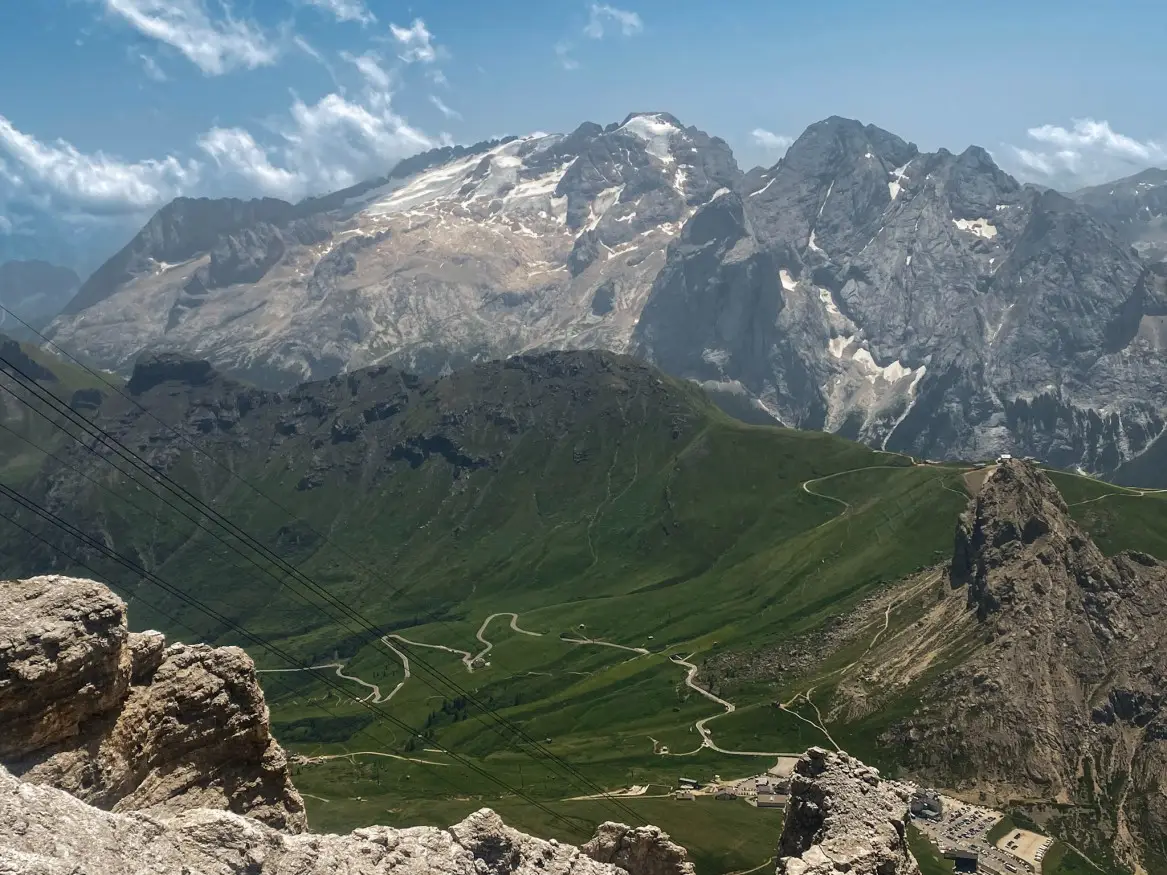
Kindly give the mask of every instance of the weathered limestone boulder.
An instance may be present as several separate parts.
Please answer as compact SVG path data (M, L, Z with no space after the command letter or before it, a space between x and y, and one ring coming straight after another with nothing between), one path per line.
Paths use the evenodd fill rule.
M158 818L140 813L120 814L97 809L60 790L22 782L0 766L0 875L155 875L160 872L187 875L485 875L625 875L616 867L596 862L573 847L530 837L506 827L498 816L488 809L482 809L447 831L427 826L398 830L382 827L361 828L347 835L286 834L245 816L222 810L194 809Z
M779 844L777 872L781 875L829 875L845 871L852 875L919 875L920 869L907 844L906 834L911 794L907 787L881 779L877 770L844 753L833 753L817 747L809 749L795 767L783 831Z
M621 824L608 822L600 825L592 839L582 846L581 850L590 857L600 862L612 864L625 870L631 875L693 875L695 870L684 848L671 841L668 834L653 826L634 828Z
M271 826L297 833L307 827L302 800L292 785L285 754L270 734L268 711L250 659L241 649L176 644L167 647L161 633L129 633L124 603L106 587L92 581L56 576L0 582L0 594L7 608L0 617L0 763L28 782L54 786L107 810L171 813L192 808L221 808L252 816Z

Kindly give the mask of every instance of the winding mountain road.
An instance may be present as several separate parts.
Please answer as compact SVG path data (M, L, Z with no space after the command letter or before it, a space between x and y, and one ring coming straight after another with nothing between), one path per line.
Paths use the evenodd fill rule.
M345 674L343 670L347 663L328 663L300 668L268 669L256 669L256 674L267 673L289 673L327 669L334 669L337 676L345 680L354 682L371 690L372 692L359 701L371 701L376 704L389 700L397 692L396 688L389 696L382 698L379 685L365 681L357 676Z

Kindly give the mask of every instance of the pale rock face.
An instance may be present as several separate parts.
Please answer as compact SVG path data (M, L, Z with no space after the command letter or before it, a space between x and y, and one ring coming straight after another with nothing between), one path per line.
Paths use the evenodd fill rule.
M144 350L181 350L275 388L382 362L429 374L468 363L542 348L625 348L669 242L697 208L736 182L739 173L727 145L660 112L632 115L621 125L585 124L569 135L537 135L417 156L378 184L303 204L177 201L162 210L132 243L85 284L73 306L52 327L55 340L111 368L126 369Z
M673 843L668 835L656 827L631 828L622 824L603 823L591 840L583 845L581 850L595 860L617 866L633 875L694 875L695 870L692 863L688 861L685 849Z
M60 790L19 781L0 765L0 873L27 875L153 875L164 872L194 875L430 875L623 875L623 870L594 861L574 847L532 838L506 827L496 814L484 808L449 830L421 827L398 830L381 827L361 828L347 835L288 835L252 819L229 812L198 809L162 816L110 813L90 806Z
M794 770L783 831L778 847L777 875L831 875L838 872L848 872L854 875L919 875L919 866L907 846L906 835L909 814L910 791L908 787L881 779L877 770L846 754L811 748L799 761Z
M177 644L167 647L159 632L128 633L124 603L105 586L91 581L51 575L0 583L0 595L8 609L0 614L0 761L27 782L57 786L96 806L110 810L170 813L191 808L223 808L245 813L281 829L300 831L306 826L303 802L291 783L285 754L270 734L267 709L250 658L240 649Z

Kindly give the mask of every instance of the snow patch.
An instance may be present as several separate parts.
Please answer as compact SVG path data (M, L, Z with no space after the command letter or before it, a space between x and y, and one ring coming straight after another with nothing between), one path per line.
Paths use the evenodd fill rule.
M906 168L911 164L910 160L908 163L892 170L891 175L895 178L888 183L889 194L892 200L895 201L902 188L902 184L906 178Z
M831 355L838 359L842 359L846 350L855 340L855 336L840 336L830 338L828 344L828 350Z
M731 360L731 355L727 350L719 349L703 349L702 358L705 362L715 365L721 369Z
M624 184L603 190L596 196L591 205L589 219L585 226L584 231L593 230L605 214L618 200L624 188Z
M815 231L812 230L809 237L808 244L808 248L813 251L820 253L825 252L817 245Z
M818 289L820 301L824 304L825 308L830 315L837 316L842 316L841 312L835 303L829 290L822 288Z
M905 266L910 266L912 262L912 255L907 255L906 258L905 262Z
M898 360L894 360L888 365L884 367L879 366L867 349L861 346L851 355L851 360L857 364L864 373L869 382L874 383L879 380L892 384L896 384L910 376L915 376L917 382L925 365L918 369L914 370L906 366Z
M969 232L986 239L991 239L997 236L998 230L995 226L986 219L982 218L975 219L954 219L952 220L958 229Z
M620 129L634 135L646 143L646 151L666 164L670 164L676 161L671 151L671 142L673 137L682 132L676 126L664 120L659 115L645 115L632 117Z
M729 189L724 187L721 187L713 194L710 200L715 200L723 196L731 193Z
M795 289L797 284L786 269L781 269L779 273L781 284L784 289L788 291L791 291Z
M829 186L826 194L817 214L817 217L821 217L833 190L834 181L833 179Z
M750 194L749 197L755 197L765 192L775 181L776 177L771 177L766 183L766 185L760 189Z
M687 170L683 167L678 167L674 175L673 186L683 197L685 194L685 185L687 178ZM716 197L725 189L719 189L719 192L713 196Z

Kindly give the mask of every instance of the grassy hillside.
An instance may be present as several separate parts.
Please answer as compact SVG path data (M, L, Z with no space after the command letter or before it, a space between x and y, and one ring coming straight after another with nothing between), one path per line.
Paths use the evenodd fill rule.
M7 363L33 378L41 386L67 401L75 403L76 393L82 390L111 392L102 381L83 370L51 355L28 343L19 343L0 334L0 369L4 391L0 391L0 482L16 485L26 481L38 472L45 460L47 454L72 442L53 424L28 409L21 400L30 396L10 374ZM93 402L97 399L82 393L79 400ZM121 381L109 377L115 385ZM77 409L87 409L82 402Z

